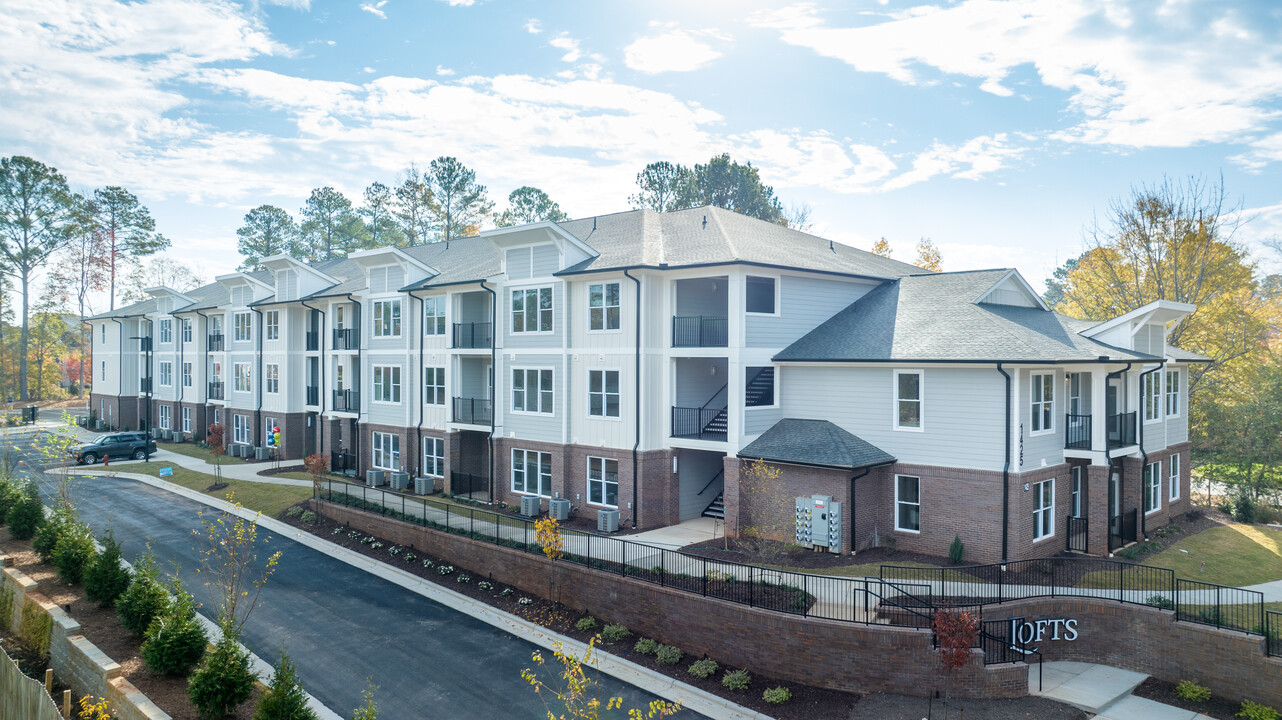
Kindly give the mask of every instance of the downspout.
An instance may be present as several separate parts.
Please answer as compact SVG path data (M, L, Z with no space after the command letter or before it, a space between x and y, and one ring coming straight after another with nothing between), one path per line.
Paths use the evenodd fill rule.
M855 554L857 550L856 541L857 508L856 501L856 481L861 478L865 477L871 473L872 467L867 467L861 472L855 475L850 478L850 511L851 517L849 539L849 544L851 555Z
M324 344L326 324L326 314L324 310L308 305L305 300L299 300L300 304L304 307L319 313L321 318L317 331L318 335L318 404L319 410L316 417L317 426L316 431L317 438L316 443L316 453L324 455L322 424L325 404L324 399L327 394L324 378L325 361Z
M1138 434L1138 441L1142 456L1141 473L1142 483L1146 482L1144 477L1148 464L1148 455L1144 447L1144 418L1137 416ZM1162 369L1166 361L1162 359L1154 369L1140 373L1139 382L1142 392L1144 387L1143 382L1145 375L1149 375ZM1140 514L1140 530L1146 542L1148 539L1146 525L1146 515L1141 503ZM1141 413L1145 399L1141 398L1140 409L1137 414ZM1158 403L1162 401L1162 397L1159 392ZM1162 499L1158 497L1154 502L1158 502ZM1156 408L1161 411L1160 405ZM1143 494L1142 486L1141 499Z
M199 310L194 310L195 314L199 316L205 320L205 331L204 329L206 351L205 355L206 363L205 372L203 376L206 382L205 403L205 411L203 428L205 432L204 440L208 440L209 416L209 383L211 382L210 375L210 351L208 347L208 337L210 330L210 318ZM198 441L193 430L193 441Z
M351 293L346 293L346 297L354 306L356 310L354 316L356 320L355 327L357 342L357 348L355 371L358 398L357 417L353 434L353 455L359 468L361 455L361 433L359 428L362 403L358 400L364 397L363 386L364 379L362 362L363 330L363 309L359 301L355 300Z
M123 389L123 383L124 331L123 323L118 318L109 318L118 324L119 328L118 355L118 384L116 400L116 409L120 411L120 400ZM116 416L117 422L119 421L119 415ZM111 427L108 422L107 427Z
M255 426L260 432L260 439L266 436L262 434L263 429L261 425L261 410L263 402L263 319L262 312L255 307L249 306L250 310L258 315L257 332L257 345L256 360L257 364L256 375L257 384L256 395ZM251 438L251 446L257 447L256 443Z
M421 462L423 458L422 447L422 430L424 414L424 385L423 381L424 361L424 337L426 329L425 324L425 298L414 295L414 291L408 291L409 297L419 299L420 303L420 312L418 317L419 341L418 365L417 369L419 390L418 409L418 421L416 425L417 468L416 477L423 477Z
M182 403L185 396L185 385L182 377L185 353L185 343L183 340L183 334L184 318L178 318L175 313L170 313L171 316L179 320L178 334L180 339L177 342L179 348L178 367L180 377L178 385L179 389L177 404L178 403L179 416L178 423L181 429L181 423ZM171 415L171 426L175 420Z
M996 368L1005 378L1005 427L1004 432L1005 440L1004 461L1002 475L1003 479L1002 496L1002 538L1001 563L1004 570L1007 563L1008 555L1009 513L1009 483L1010 461L1012 447L1012 377L1003 367L1003 363L998 361Z
M640 279L630 274L630 269L624 269L624 275L635 283L636 289L635 315L634 322L635 327L634 352L634 442L632 450L632 528L636 529L638 521L639 508L638 455L641 433L641 396L640 392L641 380L641 284Z
M479 286L491 295L491 359L490 379L491 411L490 430L488 438L489 470L489 504L494 504L495 467L494 448L495 418L498 407L498 400L496 396L496 348L498 335L497 320L497 294L495 290L487 286L485 281L481 281Z
M1121 377L1132 368L1133 363L1128 362L1124 368L1106 375L1105 392L1106 396L1109 381L1116 377ZM1119 501L1118 512L1120 517L1122 510L1121 506L1124 498L1124 473L1118 473L1118 487L1117 492ZM1113 472L1111 450L1108 446L1106 425L1106 433L1105 452L1106 466L1110 480ZM1106 548L1109 552L1111 558L1111 548L1107 547L1110 538L1106 537ZM1106 496L1105 509L1106 515L1109 498ZM1112 518L1106 517L1106 533L1107 531L1107 524ZM1105 418L1106 424L1108 418L1106 413ZM1123 400L1126 394L1122 394ZM1107 406L1104 411L1107 412Z

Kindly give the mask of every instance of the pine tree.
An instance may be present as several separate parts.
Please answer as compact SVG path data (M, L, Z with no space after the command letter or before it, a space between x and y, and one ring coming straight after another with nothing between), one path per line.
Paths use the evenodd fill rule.
M229 623L223 622L223 635L212 651L206 654L201 666L191 675L188 686L188 695L200 715L207 718L222 718L250 698L256 677L250 667L249 655L238 643L236 634Z
M317 720L317 715L307 706L307 697L298 679L295 667L287 653L283 652L276 665L272 681L260 696L253 720Z
M87 599L98 603L102 607L112 607L128 587L131 579L130 571L121 563L121 546L109 529L102 541L103 549L85 574L84 583Z
M151 672L181 677L187 676L205 653L208 640L204 627L197 618L194 601L190 593L186 592L181 583L175 578L172 585L173 598L164 611L155 618L148 628L140 653Z

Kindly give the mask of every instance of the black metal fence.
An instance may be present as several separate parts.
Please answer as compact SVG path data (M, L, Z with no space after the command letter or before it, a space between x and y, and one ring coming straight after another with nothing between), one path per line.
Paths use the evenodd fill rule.
M1136 428L1137 412L1133 412L1109 415L1107 419L1107 440L1109 448L1119 448L1136 444Z
M318 330L310 330L305 333L306 351L315 351L319 350L319 342L320 334Z
M1116 549L1137 541L1138 509L1132 509L1110 518L1108 530L1109 536L1109 551Z
M1088 553L1088 522L1086 517L1079 517L1069 514L1066 518L1066 551Z
M212 333L207 335L207 351L212 352L220 352L224 350L224 335L221 333Z
M671 410L671 436L676 437L710 439L725 439L727 430L723 427L718 428L712 422L726 409L722 408L707 408L679 407L673 406Z
M332 409L336 411L345 412L359 412L359 391L348 389L346 390L337 390L333 391L333 402Z
M306 386L306 404L310 406L319 406L319 386L311 385Z
M455 495L466 495L474 497L483 494L488 496L490 479L488 475L463 472L451 471L451 477L450 492Z
M1068 414L1066 418L1065 429L1065 449L1071 449L1090 450L1092 443L1091 416Z
M1268 656L1282 657L1282 612L1267 610L1265 612L1265 634Z
M339 452L332 452L331 456L330 471L342 474L350 473L355 473L357 468L357 464L355 455L351 453Z
M727 347L728 337L728 319L723 316L672 316L672 347Z
M1241 588L1217 585L1193 580L1175 579L1175 608L1177 620L1197 623L1259 635L1265 635L1265 618L1262 593Z
M333 330L332 347L336 350L359 349L359 337L357 328L341 328Z
M208 382L207 394L209 399L220 400L224 399L225 391L225 387L224 382L218 381Z
M490 424L492 415L492 401L487 398L475 398L453 397L453 422L472 424Z
M479 323L474 322L470 323L453 323L453 347L466 349L489 348L492 344L492 324L488 322Z

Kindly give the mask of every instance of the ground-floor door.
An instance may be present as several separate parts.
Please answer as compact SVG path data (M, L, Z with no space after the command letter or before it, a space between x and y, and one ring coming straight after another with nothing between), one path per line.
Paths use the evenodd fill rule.
M723 488L724 453L682 449L678 453L677 471L679 486L679 521L686 521L709 513L723 517L718 500L722 498Z
M317 435L320 425L319 417L313 413L309 413L306 417L306 426L304 434L304 458L312 456L316 453L317 443Z

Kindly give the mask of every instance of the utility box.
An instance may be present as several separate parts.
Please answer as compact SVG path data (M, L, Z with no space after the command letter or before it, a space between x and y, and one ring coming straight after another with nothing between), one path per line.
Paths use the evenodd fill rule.
M620 511L616 509L604 510L598 510L598 532L613 533L619 531Z
M814 495L810 497L796 497L796 539L799 544L817 548L824 548L833 553L841 553L842 524L841 503L833 501L830 496Z
M367 480L366 484L370 487L380 487L386 483L386 471L381 469L371 469L367 471Z
M549 515L558 521L565 521L569 520L571 505L569 499L558 498L550 501Z
M536 517L540 514L541 502L539 496L529 495L521 496L520 505L520 514L525 517L530 518Z

